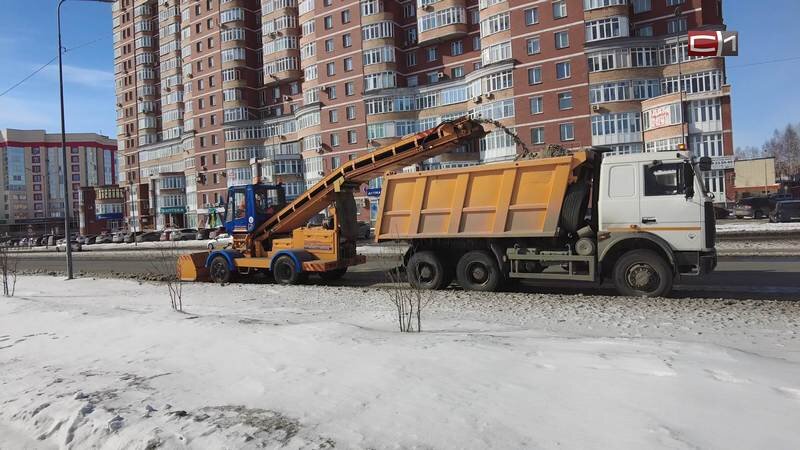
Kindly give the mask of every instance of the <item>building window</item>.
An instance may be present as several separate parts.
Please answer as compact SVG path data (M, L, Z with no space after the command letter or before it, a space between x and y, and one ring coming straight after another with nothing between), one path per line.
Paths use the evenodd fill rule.
M568 61L564 62L558 63L556 65L556 71L557 79L565 79L571 77L571 63Z
M453 67L451 70L451 77L454 79L460 78L464 76L464 67L462 66L456 66L458 67Z
M667 26L667 30L668 34L683 33L687 31L688 27L687 17L679 17L681 18L676 18L668 21Z
M544 127L535 127L531 129L531 140L533 144L544 144Z
M585 26L586 34L586 41L590 42L624 36L628 36L628 19L625 17L613 17L587 22Z
M337 97L336 86L330 86L327 91L328 93L328 98L331 99L336 99Z
M330 136L331 146L336 147L337 147L340 145L338 133L331 133Z
M541 46L539 36L534 38L530 38L526 40L527 52L528 55L532 55L537 54L541 52Z
M326 72L328 77L335 75L335 64L334 62L330 62L326 64Z
M568 92L559 93L558 96L559 109L562 110L571 109L573 106L573 100L571 91L566 91Z
M574 123L565 123L560 125L560 137L561 141L570 141L574 140Z
M412 67L410 66L414 66L417 64L416 53L417 52L412 51L408 53L407 54L407 66Z
M650 11L652 6L651 5L651 0L632 0L634 14L642 13L643 12Z
M430 62L434 61L438 59L438 49L435 47L429 47L427 48L426 49L426 53L427 61Z
M567 16L567 4L565 0L561 0L553 2L552 6L553 10L553 18L558 19L563 18Z
M346 96L350 96L354 95L354 83L352 82L346 82L345 85L345 94ZM352 70L352 66L351 69L349 70Z
M347 132L348 138L348 142L349 144L353 144L357 143L357 132L354 130L350 130Z
M352 35L349 33L342 35L342 43L344 48L348 48L352 46Z
M329 110L329 122L334 123L338 122L338 110L334 109L330 109L332 110Z
M653 27L652 25L644 25L646 26L641 26L637 28L636 28L635 32L636 36L641 37L650 37L654 36L654 32Z
M325 51L328 52L333 52L334 50L334 46L333 39L326 39L324 42Z
M556 49L561 49L569 47L569 35L567 31L562 31L554 33L555 41L555 45Z
M348 120L352 120L356 118L356 107L352 105L346 107L346 115Z
M543 97L541 96L535 96L537 97L532 97L530 100L530 104L531 114L539 114L543 113Z
M324 29L332 29L333 27L333 25L332 16L325 16L323 20L324 22Z
M341 20L343 24L348 24L351 20L351 13L349 9L346 9L341 12Z
M348 58L344 58L343 63L345 72L348 72L353 70L353 61L351 57L346 57Z
M529 8L524 10L525 22L527 26L533 25L539 23L539 12L538 8Z
M528 81L530 85L538 84L542 83L542 69L540 65L536 67L530 68L528 70Z

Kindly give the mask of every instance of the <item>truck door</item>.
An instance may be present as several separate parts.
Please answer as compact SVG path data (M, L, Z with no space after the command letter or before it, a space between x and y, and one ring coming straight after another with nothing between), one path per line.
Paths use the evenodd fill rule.
M648 230L658 235L664 239L676 250L697 250L702 243L703 197L696 184L695 180L689 180L695 184L695 196L688 200L685 195L684 168L684 163L680 161L672 162L647 162L641 163L641 168L640 227L644 230Z
M631 229L631 225L638 225L640 221L639 206L639 186L637 172L637 163L621 163L606 166L607 172L602 173L600 182L601 197L598 203L599 211L599 225L601 230L608 231L626 231Z
M248 226L248 208L246 191L245 186L229 188L228 197L228 204L226 208L226 218L228 219L225 225L226 231L230 234L247 232Z

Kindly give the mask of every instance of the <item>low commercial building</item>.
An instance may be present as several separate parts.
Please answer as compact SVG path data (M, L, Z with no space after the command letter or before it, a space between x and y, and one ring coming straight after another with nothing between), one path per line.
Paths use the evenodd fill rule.
M761 196L779 192L781 185L776 182L775 165L775 157L766 157L764 158L759 158L735 161L735 186L734 188L737 200L743 198Z
M79 230L81 235L95 235L104 232L111 232L124 228L125 190L116 185L111 186L89 187L81 188L79 219Z

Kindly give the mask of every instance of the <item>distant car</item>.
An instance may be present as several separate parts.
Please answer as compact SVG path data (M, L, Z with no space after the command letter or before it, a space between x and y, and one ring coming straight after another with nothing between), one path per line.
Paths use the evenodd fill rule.
M125 239L126 232L120 231L115 233L114 232L111 243L123 243Z
M737 203L734 209L734 214L737 219L741 219L747 217L758 219L768 217L771 207L771 203L769 197L751 197L742 199Z
M156 242L160 240L161 233L156 231L148 231L150 232L145 232L137 236L136 239L137 242Z
M770 222L776 223L777 222L788 222L796 220L800 220L800 200L786 200L782 201L778 201L769 216Z
M112 243L113 235L108 233L102 233L95 238L95 244Z
M66 241L65 239L61 239L57 241L56 246L56 250L57 252L66 251ZM74 251L81 251L82 249L82 245L76 240L72 240L71 243L71 250Z
M209 236L212 230L207 228L203 228L205 229L198 229L196 235L196 239L199 240L204 240L209 239L210 236Z
M207 246L208 250L215 250L229 248L232 244L233 240L231 236L225 233L222 233L208 241Z
M142 233L141 231L137 231L135 232L130 232L125 234L124 239L124 243L133 243L135 242L137 237L141 235Z
M371 227L369 223L361 221L357 222L358 228L358 237L361 238L365 239L369 239L371 234Z
M195 240L196 238L197 230L192 228L186 228L182 229L176 230L170 235L170 240L174 241L191 240Z
M165 229L161 231L160 241L169 241L172 233L176 230L173 229Z
M212 229L209 234L209 238L214 238L222 234L225 234L226 232L224 228L225 227L217 227L219 228Z
M88 235L90 236L86 236L82 245L91 245L95 243L96 241L97 235Z
M731 211L723 207L719 206L714 206L715 216L716 219L723 219L727 218L731 215Z

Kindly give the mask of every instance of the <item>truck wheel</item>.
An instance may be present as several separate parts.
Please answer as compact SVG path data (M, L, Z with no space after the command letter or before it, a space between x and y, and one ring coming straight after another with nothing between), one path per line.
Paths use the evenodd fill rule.
M438 256L434 253L430 251L420 251L415 253L410 257L406 266L406 271L409 282L413 287L421 289L434 290L441 289L447 286L446 267Z
M280 284L289 285L301 284L307 278L307 274L298 271L292 259L288 256L285 255L278 258L273 265L272 271L275 281Z
M212 261L209 270L210 275L212 279L215 283L222 284L229 283L232 277L232 274L228 266L228 263L226 258L222 256L216 256Z
M650 250L634 250L622 255L615 264L613 272L613 278L616 289L621 295L632 296L656 297L668 295L672 288L673 274L666 261L658 254Z
M347 267L332 270L324 272L319 272L318 274L320 278L324 281L333 281L337 280L341 278L345 275L347 271Z
M588 198L589 189L588 185L580 180L568 186L561 210L560 224L561 228L570 233L573 233L582 228L585 222L585 217L588 205Z
M488 292L496 291L502 283L503 277L491 252L480 250L475 250L469 252L462 256L458 262L456 269L456 277L458 282L463 289L468 290Z

